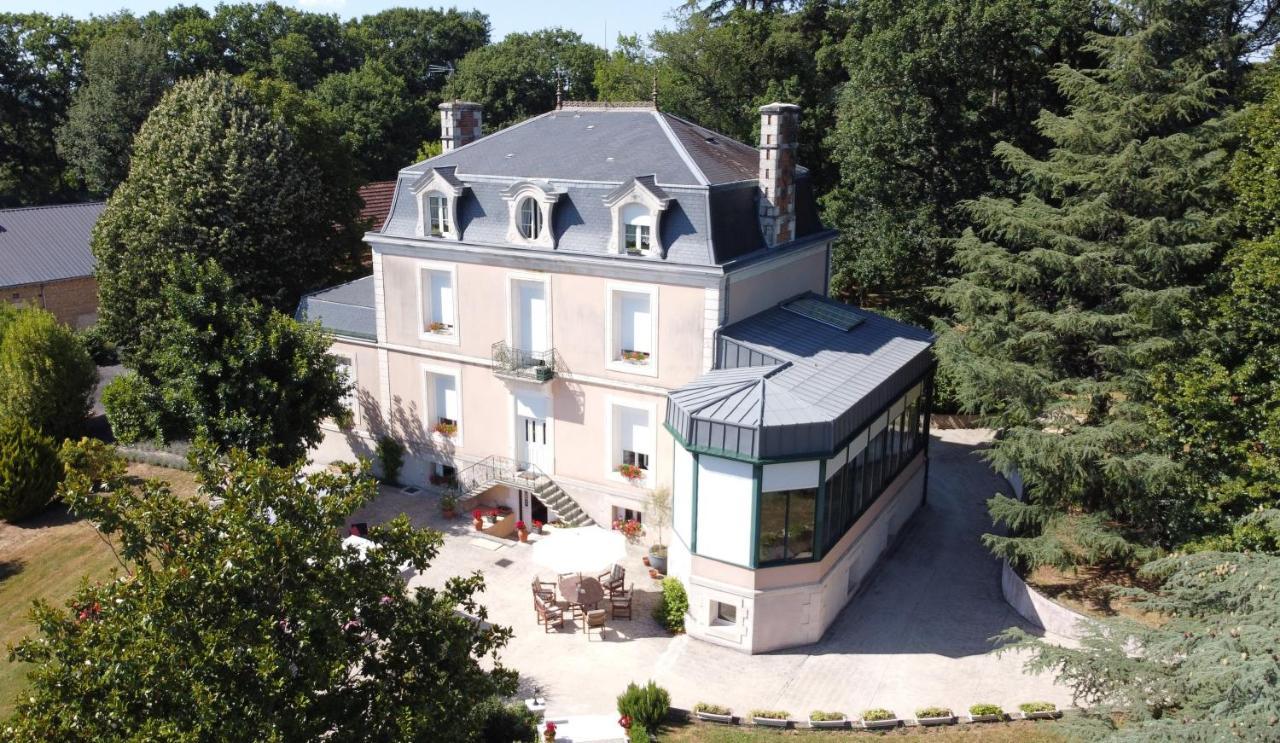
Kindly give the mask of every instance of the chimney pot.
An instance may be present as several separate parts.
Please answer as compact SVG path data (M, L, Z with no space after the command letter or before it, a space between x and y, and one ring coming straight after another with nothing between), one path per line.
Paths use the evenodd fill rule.
M438 107L441 113L441 140L443 152L448 152L475 141L483 136L482 119L483 106L477 103L455 100L442 103Z
M799 123L801 107L786 103L772 103L760 108L761 122L759 157L759 199L758 220L767 246L772 247L791 241L795 236L794 186Z

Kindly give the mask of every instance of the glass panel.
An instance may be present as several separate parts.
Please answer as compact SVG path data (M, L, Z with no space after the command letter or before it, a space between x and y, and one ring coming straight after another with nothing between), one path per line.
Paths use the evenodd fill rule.
M542 217L541 210L535 200L527 197L521 204L520 211L520 227L522 235L528 239L535 239L539 237L542 224Z
M789 491L788 519L787 528L787 557L793 559L805 559L813 557L817 492L816 487L802 490Z
M785 557L787 491L769 492L760 495L760 505L757 559L759 564L781 560Z

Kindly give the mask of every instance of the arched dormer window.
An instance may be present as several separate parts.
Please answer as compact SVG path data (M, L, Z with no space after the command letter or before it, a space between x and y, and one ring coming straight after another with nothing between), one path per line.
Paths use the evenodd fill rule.
M416 198L418 210L417 232L418 236L460 240L460 233L457 227L458 202L465 187L454 175L454 167L429 169L409 187Z
M604 204L611 209L613 226L610 239L610 252L641 257L656 256L666 258L666 248L661 241L661 217L672 200L662 189L655 184L653 176L645 176L628 181L612 191L604 199Z
M546 182L529 180L515 183L502 192L502 197L508 204L509 215L507 236L508 242L518 245L528 245L550 248L556 248L556 239L552 225L553 208L565 191Z

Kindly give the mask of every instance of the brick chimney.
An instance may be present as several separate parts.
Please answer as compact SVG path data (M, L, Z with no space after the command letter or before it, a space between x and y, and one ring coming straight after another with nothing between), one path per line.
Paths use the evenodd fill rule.
M761 115L758 177L760 192L758 219L767 246L771 247L791 241L795 236L795 191L794 187L800 106L784 103L771 103L759 109Z
M447 152L475 141L483 136L482 123L482 104L455 100L442 103L438 106L441 113L441 135L442 151Z

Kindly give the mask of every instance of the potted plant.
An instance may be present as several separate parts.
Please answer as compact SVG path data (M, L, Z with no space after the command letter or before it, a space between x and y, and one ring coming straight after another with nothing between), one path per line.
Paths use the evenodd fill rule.
M861 724L864 729L884 729L897 727L901 722L892 711L880 708L875 708L863 711L861 718Z
M650 546L648 557L648 565L666 575L668 550L663 539L665 528L669 524L671 513L671 497L670 490L664 486L654 489L649 496L650 503L651 521L655 528L657 538L654 544Z
M622 464L617 467L617 472L624 478L633 483L644 478L646 472L637 465L627 464Z
M979 703L973 705L969 708L970 718L972 722L998 722L1004 720L1004 712L1000 705Z
M647 352L627 350L623 350L621 354L623 360L629 363L636 364L644 364L648 362L651 355Z
M734 720L730 709L720 705L703 702L698 702L694 707L695 716L699 719L706 721L716 722L724 724L733 724Z
M442 514L446 519L453 519L456 515L456 511L457 499L455 495L451 493L447 493L441 496L440 503Z
M621 532L628 541L633 542L637 541L644 533L644 529L641 522L631 519L615 519L612 524L613 529Z
M957 718L952 714L952 710L944 707L933 706L923 708L916 710L916 715L917 723L922 726L937 726L954 724Z
M522 520L517 520L515 526L518 536L519 541L523 543L528 541L528 531L525 522Z
M454 437L458 431L458 427L456 423L445 421L441 421L436 424L433 429L435 433L450 439Z
M532 522L532 529L533 533L538 534L543 534L543 528L544 524L541 520L534 519Z
M480 508L473 510L473 521L475 530L479 531L483 529L483 512Z
M442 322L431 322L428 326L429 332L439 334L447 334L449 330L449 326Z
M553 743L556 739L556 734L557 728L554 722L548 721L544 727L543 738L545 743Z
M752 710L750 714L754 725L763 726L787 728L790 724L790 716L787 711L777 710Z
M1054 703L1042 701L1035 701L1020 704L1019 709L1023 714L1025 719L1050 719L1059 717L1061 714L1057 709Z
M829 729L844 728L848 723L847 716L842 712L818 711L814 711L809 714L809 724L811 728L820 729L825 728Z
M496 524L499 516L499 509L493 508L488 511L485 516L487 522L491 525Z

